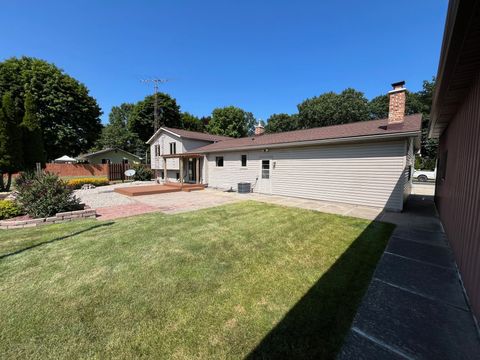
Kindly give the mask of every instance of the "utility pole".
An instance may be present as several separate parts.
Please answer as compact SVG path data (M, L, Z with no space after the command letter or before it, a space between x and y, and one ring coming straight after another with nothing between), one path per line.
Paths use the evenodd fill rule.
M154 91L154 132L156 132L160 126L160 124L158 116L158 94L159 84L168 82L170 80L166 79L152 78L153 79L148 79L140 80L144 83L153 83Z

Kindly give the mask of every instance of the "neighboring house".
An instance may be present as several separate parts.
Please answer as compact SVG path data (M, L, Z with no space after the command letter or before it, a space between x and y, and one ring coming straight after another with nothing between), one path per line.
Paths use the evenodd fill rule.
M184 180L188 182L205 182L201 177L200 162L203 156L193 157L191 156L185 160L181 155L190 152L194 149L220 141L233 139L229 137L166 127L161 127L147 142L151 148L151 168L155 170L158 178L164 180L165 166L167 166L167 180L172 181L180 181L180 170L184 173ZM185 166L180 169L180 163Z
M394 88L390 93L390 110L388 119L360 122L348 124L273 134L263 134L263 127L257 126L255 136L236 139L208 138L191 144L192 132L188 132L188 136L182 136L181 130L162 128L148 141L152 146L152 169L167 169L169 180L174 180L204 183L211 187L225 189L237 189L238 182L250 182L254 192L269 194L382 207L396 211L402 211L405 197L410 193L415 150L419 148L419 138L421 126L421 115L404 116L405 108L405 93L404 82L393 84ZM182 156L172 154L171 143L177 143L177 152L182 149ZM157 151L153 146L160 146Z
M106 149L78 156L78 160L87 162L90 164L114 164L118 163L131 164L136 164L141 163L142 158L138 156L124 150L117 148L108 148Z
M429 136L440 139L435 201L446 233L452 248L468 295L477 319L480 315L480 1L463 1L453 0L449 4L432 108Z

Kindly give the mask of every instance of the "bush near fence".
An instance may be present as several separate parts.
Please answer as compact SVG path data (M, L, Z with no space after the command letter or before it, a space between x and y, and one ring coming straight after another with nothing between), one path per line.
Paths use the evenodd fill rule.
M71 179L66 182L69 187L73 189L80 189L83 185L87 184L91 184L95 186L104 186L109 184L109 180L105 177L103 178L79 178Z

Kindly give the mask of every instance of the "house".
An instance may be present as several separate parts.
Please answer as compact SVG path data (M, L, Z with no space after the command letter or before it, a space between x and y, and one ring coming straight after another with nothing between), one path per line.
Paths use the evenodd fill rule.
M381 207L396 211L402 211L404 200L410 193L415 150L419 148L419 140L421 125L421 114L405 116L406 90L402 81L394 84L390 93L390 109L388 119L360 122L341 125L264 135L262 126L257 126L254 136L235 139L216 137L212 135L188 132L182 135L182 130L162 128L149 140L152 150L152 168L169 175L167 181L194 182L222 189L237 189L239 182L249 182L254 192L260 193Z
M432 107L429 137L439 138L438 164L435 200L439 214L459 268L472 308L478 319L480 315L480 106L480 1L467 1L451 0L449 4Z
M203 155L197 154L198 156L189 153L194 149L220 141L231 140L232 138L225 136L216 135L166 127L161 127L147 142L151 148L151 167L156 173L156 177L164 180L164 174L167 173L167 180L172 181L180 181L180 172L184 173L183 181L191 182L204 182L201 177L200 164ZM191 154L188 158L182 157L184 153Z
M117 148L108 148L102 150L78 156L77 160L91 164L106 164L115 163L132 164L137 164L141 163L142 158L138 156L124 150Z

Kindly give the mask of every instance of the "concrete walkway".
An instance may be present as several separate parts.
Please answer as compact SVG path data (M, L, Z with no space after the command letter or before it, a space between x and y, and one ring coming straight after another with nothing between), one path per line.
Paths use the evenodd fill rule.
M385 213L380 216L379 220L395 223L397 226L378 265L370 285L358 311L338 359L480 359L480 337L462 287L456 266L431 196L414 195L409 198L404 213Z
M179 192L137 196L133 197L113 192L120 187L131 187L136 185L128 184L118 184L87 190L75 190L75 195L79 197L81 201L90 207L97 210L98 220L108 220L154 212L161 212L167 214L172 214L197 210L225 204L248 200L301 208L342 215L362 218L372 220L377 218L382 212L382 208L363 206L348 204L279 196L256 194L258 193L241 194L212 189L208 188L204 190L187 193Z
M274 204L286 206L295 207L328 213L361 218L371 220L377 219L382 213L384 209L377 207L362 206L358 205L336 202L323 201L272 195L266 195L255 193L244 194L232 193L226 193L231 197L240 200L250 200Z

